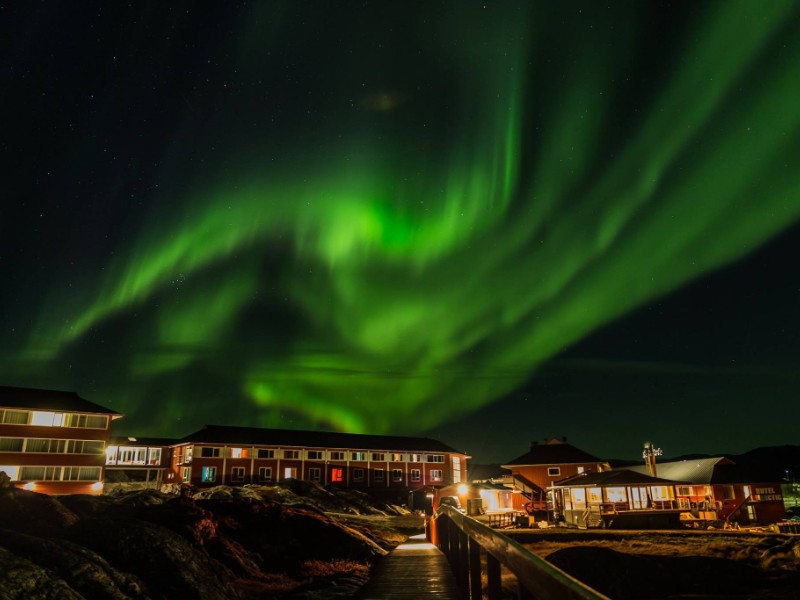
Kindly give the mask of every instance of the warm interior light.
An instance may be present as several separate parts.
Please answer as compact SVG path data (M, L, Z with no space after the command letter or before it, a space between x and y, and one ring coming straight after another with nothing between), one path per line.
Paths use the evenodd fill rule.
M458 495L463 496L467 494L468 489L467 485L462 483L458 485L457 489L458 493Z
M27 482L23 487L24 490L33 491L35 488L35 483L33 482Z

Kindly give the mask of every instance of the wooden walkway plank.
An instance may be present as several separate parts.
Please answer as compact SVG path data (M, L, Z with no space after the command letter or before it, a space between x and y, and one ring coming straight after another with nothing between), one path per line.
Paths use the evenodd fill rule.
M399 600L412 599L459 600L459 595L456 581L445 556L440 550L426 540L423 534L411 538L396 548L380 561L374 569L370 579L355 597L360 600Z

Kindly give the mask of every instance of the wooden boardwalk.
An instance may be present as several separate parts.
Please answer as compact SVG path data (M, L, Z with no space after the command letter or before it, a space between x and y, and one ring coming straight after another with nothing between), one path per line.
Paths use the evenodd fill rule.
M393 600L416 599L458 600L459 596L455 578L445 557L439 549L427 542L423 534L410 538L381 560L375 568L369 581L356 596L359 600Z

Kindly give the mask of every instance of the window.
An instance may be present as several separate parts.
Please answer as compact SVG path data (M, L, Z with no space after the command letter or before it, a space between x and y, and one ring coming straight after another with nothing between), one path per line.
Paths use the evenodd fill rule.
M124 446L119 448L119 457L118 464L142 465L146 464L147 454L147 448ZM71 441L68 445L68 452L71 452Z
M185 459L184 459L186 463L191 463L193 459L193 454L194 446L187 446L185 450Z
M324 455L323 451L315 450L310 450L308 451L307 452L307 459L310 460L322 460L324 459Z
M63 427L83 428L106 429L108 424L108 417L104 416L77 414L68 414L63 416Z
M352 452L351 455L351 460L356 461L366 461L366 452Z
M345 452L341 451L331 451L330 454L330 460L339 461L341 461L345 460Z
M283 453L283 458L286 459L299 459L300 457L300 452L297 450L284 450Z
M452 457L452 465L453 483L459 483L461 480L461 461L460 457Z
M50 440L46 439L27 439L25 444L26 452L38 453L43 452L48 452L50 445Z
M18 480L18 475L19 467L15 466L10 466L0 465L0 472L6 473L12 481Z
M431 481L442 481L442 470L431 470L430 473L430 477Z
M297 468L288 467L284 469L284 479L296 479L297 477Z
M275 458L275 451L271 449L259 449L257 455L259 459L271 459Z
M548 467L548 476L558 476L561 474L560 467Z
M390 460L393 462L402 462L403 460L403 454L399 453L392 453L390 456Z
M231 458L234 459L247 458L247 450L242 448L231 448L230 450L231 454Z
M309 480L313 482L319 482L321 478L321 472L320 468L310 468L309 471Z
M0 438L0 452L21 452L23 448L23 438Z
M383 453L372 453L371 458L372 461L384 461L385 459L385 454Z
M61 479L61 467L32 466L32 467L24 466L20 468L20 480L33 481L56 481Z
M190 482L191 480L191 467L183 467L182 470L182 481L185 482Z
M0 411L0 423L5 424L27 425L30 417L30 412L28 411L4 410L6 411Z
M577 474L583 474L585 471L585 467L583 466L578 466L577 469Z
M331 482L342 482L343 480L343 469L339 468L334 468L332 469L331 470Z
M432 463L444 463L444 455L428 455L427 458L427 462Z
M691 496L691 487L687 486L680 486L676 489L678 490L678 495L681 496Z
M215 482L216 478L216 467L206 466L202 467L201 474L201 482L208 483Z
M245 467L233 467L231 471L231 483L240 483L244 481L245 477Z
M410 454L409 457L409 462L422 462L422 455L418 454Z
M383 469L375 469L373 472L373 480L376 482L383 482L384 480L384 473Z
M160 464L161 460L161 452L162 454L161 448L148 448L148 464L152 465L156 465Z
M399 482L403 480L403 473L401 469L393 469L392 472L392 480L395 482Z
M96 481L100 479L101 467L64 467L62 479L67 480Z
M729 485L725 485L727 486L723 486L723 499L726 500L731 500L735 498L734 487Z
M357 468L353 470L353 480L356 481L363 481L364 477L364 469L360 468Z
M60 413L40 411L32 411L30 424L38 426L52 426L61 427L62 425L64 414Z
M420 469L411 469L410 474L410 478L412 482L419 482L421 478L420 476L421 474Z
M204 458L219 458L221 454L221 449L218 447L201 447L200 452L200 456Z
M259 467L258 476L260 482L270 482L272 479L272 467Z
M104 446L104 442L100 441L88 440L83 442L83 448L81 449L81 453L86 454L104 454L105 450Z

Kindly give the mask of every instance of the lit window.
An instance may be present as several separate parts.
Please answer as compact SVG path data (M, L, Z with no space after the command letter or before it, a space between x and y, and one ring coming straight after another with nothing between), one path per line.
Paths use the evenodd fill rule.
M431 481L442 481L442 470L431 470L430 473L430 477Z
M216 467L211 467L207 466L202 468L201 473L201 482L214 482L216 479Z
M578 466L577 469L577 473L579 474L583 474L585 471L585 467L583 466Z
M339 468L333 468L331 471L331 481L334 482L342 482L343 480L343 469Z
M409 462L422 462L422 455L418 454L410 454L409 457Z
M297 469L292 467L288 467L284 469L284 479L296 479L297 477Z
M32 411L30 424L38 426L55 426L59 427L62 426L63 418L63 413L59 413L43 411Z
M236 459L243 458L243 449L241 448L231 448L231 457L232 459Z
M13 481L18 480L18 476L19 466L6 466L0 465L0 472L4 472Z
M161 448L152 448L152 447L148 449L148 464L154 466L160 464L161 460Z
M392 453L391 456L391 461L394 462L402 462L403 460L403 454L399 453Z
M366 452L352 452L351 456L351 460L356 461L366 461Z
M191 478L191 467L184 467L182 470L182 481L187 483L190 482Z

